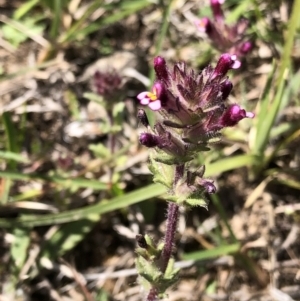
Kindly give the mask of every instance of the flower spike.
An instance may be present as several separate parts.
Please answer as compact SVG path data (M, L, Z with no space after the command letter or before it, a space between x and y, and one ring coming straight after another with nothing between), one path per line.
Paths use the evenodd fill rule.
M213 16L212 20L206 17L196 21L195 24L197 28L200 32L206 33L215 48L222 52L227 52L231 54L235 54L239 56L244 56L248 54L253 48L253 43L248 41L247 42L246 32L249 26L249 21L243 18L239 20L233 25L229 25L225 23L224 13L222 9L222 5L226 0L210 0L210 5L212 12Z
M153 110L158 111L162 117L161 122L157 123L153 130L153 134L147 133L139 138L141 143L149 147L157 147L169 156L165 157L160 154L160 161L165 160L168 164L181 161L186 162L192 159L195 152L201 150L207 149L208 145L213 138L217 139L220 135L220 131L225 127L235 126L240 120L247 118L254 118L254 113L247 112L238 105L226 106L226 100L233 88L232 82L227 78L227 74L230 69L235 69L240 66L240 62L235 55L225 53L220 56L215 68L208 66L199 74L193 70L189 70L185 63L182 62L175 64L173 68L168 68L165 61L161 56L154 59L154 66L158 79L153 86L152 92L142 92L137 97L142 105L147 105Z
M154 177L154 182L162 184L167 188L168 194L167 198L170 202L168 207L166 235L162 244L155 245L148 236L137 236L138 247L136 265L141 278L152 286L146 301L158 300L159 295L163 294L167 288L176 281L177 270L172 269L172 256L180 206L190 207L195 206L201 206L207 208L207 195L215 193L216 189L213 180L204 178L205 165L195 170L187 163L194 159L199 152L209 150L210 143L218 141L221 135L220 131L224 128L233 126L245 118L253 118L254 114L246 111L236 104L227 106L226 100L234 86L227 76L228 70L237 68L241 65L236 56L230 53L223 53L215 67L209 66L199 73L188 68L184 62L177 63L172 68L168 68L165 60L161 57L155 57L154 62L154 67L156 74L156 79L151 92L146 91L141 93L137 96L141 104L149 106L153 110L157 110L160 115L159 121L151 129L146 114L141 108L138 112L139 121L147 128L146 132L140 134L139 139L140 143L150 149L149 168Z

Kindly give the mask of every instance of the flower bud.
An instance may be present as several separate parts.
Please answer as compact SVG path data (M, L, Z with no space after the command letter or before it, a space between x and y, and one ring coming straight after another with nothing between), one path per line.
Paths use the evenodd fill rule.
M253 48L253 44L249 41L247 41L243 43L239 46L238 50L241 54L245 55L249 53Z
M138 112L137 116L140 121L146 128L149 127L149 121L147 116L144 110L143 109L139 109Z
M163 81L168 82L169 80L169 74L166 63L165 59L159 56L158 56L154 58L154 68L156 75L157 79Z
M220 88L222 95L222 99L225 100L229 95L232 90L233 86L232 82L230 80L226 79L223 83L219 84L221 85Z
M206 33L209 37L212 31L212 26L213 26L209 18L205 17L200 20L195 21L195 24L200 32Z
M230 106L223 114L220 121L221 125L225 127L230 127L235 125L241 120L245 118L252 118L255 116L254 113L250 112L246 112L245 110L240 108L240 106L235 104L235 105Z
M211 0L210 2L212 11L213 13L214 19L218 21L223 20L224 18L223 9L222 11L221 4L225 1L217 0Z
M139 140L141 144L147 147L151 148L155 147L159 147L163 145L163 143L162 139L158 136L148 133L141 133L139 137Z
M231 55L227 53L223 54L222 54L216 66L213 74L213 78L217 77L218 76L225 76L230 69L238 69L241 65L240 61L238 61L236 55Z
M199 184L204 188L206 193L210 194L214 194L216 192L216 188L214 184L213 185L213 181L208 179L203 179L203 178L198 180L198 184Z
M136 239L137 243L140 248L147 249L148 247L146 240L144 236L140 234L138 234L137 236L136 234Z
M249 20L242 18L233 24L226 24L224 16L224 13L222 9L222 5L226 0L210 0L210 5L212 12L213 18L209 20L206 16L200 20L197 20L195 23L199 31L206 33L215 48L222 52L234 53L239 56L243 56L253 49L249 45L251 44L242 45L246 38L246 31L249 26Z

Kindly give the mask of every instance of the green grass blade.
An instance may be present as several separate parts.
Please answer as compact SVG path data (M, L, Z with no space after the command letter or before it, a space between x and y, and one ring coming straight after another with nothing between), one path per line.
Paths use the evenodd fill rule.
M282 80L279 87L278 88L274 101L271 105L269 109L267 114L264 116L264 120L257 132L256 141L255 146L254 153L259 155L262 156L266 148L269 141L270 137L271 130L274 125L280 108L283 95L285 91L285 82L286 81Z
M295 0L293 4L293 6L290 19L288 23L288 32L286 33L284 47L282 54L283 53L280 65L278 81L278 86L280 86L280 82L284 81L286 71L288 70L290 65L293 48L295 38L297 31L297 27L299 27L299 20L300 4L300 0Z
M155 46L155 50L154 57L160 54L163 44L167 34L169 23L169 16L171 12L172 1L170 0L169 1L168 6L164 7L163 14L162 23L161 27L159 31L159 35ZM155 74L154 72L154 68L150 68L150 72L149 76L151 85L152 86L154 79Z
M29 161L28 159L17 153L16 153L9 151L0 151L0 159L6 160L10 160L21 163L28 163Z
M220 200L218 195L216 194L212 194L210 197L212 201L213 204L217 210L227 229L230 235L231 242L236 243L238 242L237 238L236 238L228 221L228 218L224 208L221 201Z
M228 24L232 24L238 21L241 17L245 17L245 14L250 11L250 10L249 6L253 3L250 3L253 1L239 1L239 2L235 8L229 10L230 12L226 18L226 22L228 22Z
M281 60L279 72L279 76L276 84L277 88L276 95L274 100L270 106L268 112L264 109L260 115L260 120L259 125L257 129L256 143L255 144L254 153L258 154L262 154L266 147L269 140L270 133L279 112L279 111L285 90L285 83L287 76L289 72L290 60L297 28L298 24L299 15L300 7L300 0L296 0L294 3L291 16L288 25L288 31L287 33Z
M252 146L250 142L250 147L252 148L254 153L258 153L258 150L261 148L260 143L261 143L259 137L260 139L259 133L263 132L263 124L266 116L268 112L268 109L270 101L270 96L274 75L275 75L276 67L275 61L273 61L272 69L268 76L266 84L263 91L259 102L258 103L259 108L258 109L259 114L255 117L254 121L256 122L254 130L255 130L255 136L254 145L253 144Z
M77 34L80 30L86 20L92 13L94 11L101 6L101 5L103 1L101 0L97 0L99 1L94 1L86 11L80 19L73 24L67 32L63 33L63 34L58 40L59 43L65 43L75 39ZM98 31L99 29L101 27L98 27Z
M62 1L60 0L53 0L54 10L54 17L51 24L50 35L53 39L57 38L59 33L59 28L61 20L63 16L62 15L63 8L62 7Z
M125 208L129 206L163 194L166 192L166 188L159 184L152 184L144 188L140 189L133 192L128 193L124 195L116 197L110 200L103 200L98 204L92 205L87 207L71 210L64 212L56 214L49 214L41 216L24 216L23 218L15 219L0 219L0 227L28 227L41 226L66 223L83 219L87 218L89 215L94 214L102 215L109 212L120 209Z
M226 171L232 170L238 168L246 166L250 166L255 164L257 160L257 156L249 155L238 155L240 156L228 157L230 158L221 159L213 163L209 164L206 165L206 169L205 176L211 176L220 174Z
M37 180L50 182L58 184L64 186L62 187L83 188L90 188L96 190L105 190L108 188L107 184L96 180L81 178L66 178L58 176L54 176L35 174L23 174L19 172L9 171L0 171L0 177L6 178L6 179L27 181L32 180Z
M10 203L23 201L26 200L34 198L36 198L43 195L44 193L44 191L40 189L31 189L19 194L12 197L10 197Z
M104 26L110 25L138 12L138 11L148 7L152 3L142 0L144 1L135 1L133 5L128 8L125 7L124 10L116 11L112 9L109 11L110 6L106 8L110 13L108 16L104 17L99 20L87 25L88 26L83 26L85 21L96 8L99 7L102 1L93 3L91 6L81 19L76 22L66 33L59 38L59 43L63 43L78 39L86 36L100 29Z
M18 146L16 138L17 137L15 129L11 119L11 116L9 112L4 112L2 115L2 120L4 125L6 137L7 139L6 146L8 151L17 153L18 151Z
M28 13L29 13L31 9L39 3L39 0L30 0L32 1L27 1L23 4L15 11L13 15L13 19L18 20L20 19Z
M18 146L16 138L17 137L15 128L11 119L11 116L9 112L4 112L2 115L2 120L4 125L6 141L6 148L8 152L13 153L17 153L18 151ZM3 192L1 198L1 203L4 203L8 202L8 198L11 184L11 180L7 178L4 182L4 187ZM13 160L8 160L7 165L10 169L15 170L16 168L16 162Z
M213 249L208 250L200 251L184 254L182 256L184 260L193 260L198 261L210 259L217 257L226 255L238 252L240 249L240 244L236 243L237 244L226 245L217 247Z

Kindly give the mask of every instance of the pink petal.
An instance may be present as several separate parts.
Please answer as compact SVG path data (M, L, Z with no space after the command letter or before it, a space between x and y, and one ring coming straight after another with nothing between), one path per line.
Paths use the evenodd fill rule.
M161 109L161 101L159 100L155 100L157 101L150 102L149 105L148 105L151 110L156 111Z
M231 59L233 62L232 66L231 67L232 69L236 69L240 68L241 64L241 63L238 59L237 61L237 57L236 55L232 55L231 58Z
M137 95L137 97L140 101L141 100L145 98L145 96L146 98L149 92L147 91L145 91L140 93Z
M197 20L194 22L197 28L200 32L206 33L207 29L209 25L210 21L209 19L205 17L205 18L198 20Z
M146 97L140 100L140 104L144 105L148 105L150 103L150 99Z
M255 116L256 115L252 112L246 112L246 117L249 118L254 118Z

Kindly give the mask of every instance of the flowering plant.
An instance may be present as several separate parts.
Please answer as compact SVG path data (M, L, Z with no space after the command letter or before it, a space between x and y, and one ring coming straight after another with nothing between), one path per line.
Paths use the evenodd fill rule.
M220 140L220 131L225 127L232 127L244 118L253 118L254 114L243 109L237 104L227 105L226 100L232 90L233 86L227 76L228 70L239 68L240 64L235 55L226 53L221 55L216 67L209 66L199 73L189 69L184 62L175 64L172 70L168 68L165 60L161 57L156 57L153 62L156 75L156 79L151 92L146 91L141 93L137 96L141 104L159 113L160 117L153 129L151 129L145 112L140 109L138 116L143 125L147 128L146 132L140 134L139 140L141 144L151 149L149 168L154 176L154 181L162 184L167 187L169 204L167 218L167 227L164 242L156 246L149 236L138 236L137 241L139 246L137 250L138 256L136 263L140 276L151 287L147 300L152 301L165 292L166 288L175 282L178 271L173 269L172 253L177 225L179 206L201 206L206 207L207 203L205 194L215 193L216 189L212 180L204 178L205 166L201 166L198 170L192 170L187 163L192 160L198 152L208 150L211 143Z
M213 20L206 17L196 21L195 23L199 31L206 33L210 39L212 43L215 48L222 52L228 52L234 54L238 56L243 56L247 54L252 50L253 46L252 42L246 38L246 30L248 29L249 21L243 18L237 21L235 24L231 25L226 24L223 11L221 6L226 0L210 0L210 3L213 15Z

